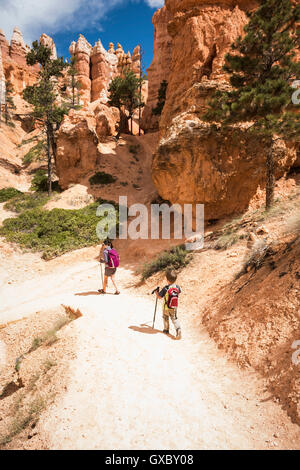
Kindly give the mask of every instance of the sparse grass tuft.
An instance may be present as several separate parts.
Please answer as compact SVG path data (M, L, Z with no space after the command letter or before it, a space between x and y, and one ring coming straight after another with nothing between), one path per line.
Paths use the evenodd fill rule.
M46 407L47 403L42 397L37 397L30 403L26 411L19 411L16 416L12 423L9 433L0 440L0 446L4 446L11 442L13 438L18 435L27 428L29 424L33 422L38 420L41 413Z
M37 337L33 339L32 345L30 351L32 352L39 348L43 343L43 339L41 337Z
M142 272L142 280L144 281L155 273L163 271L169 269L173 269L178 271L182 269L187 266L190 262L193 256L191 252L186 250L185 245L181 245L176 247L169 250L164 251L157 256L153 261L144 265Z
M258 240L253 246L243 265L243 267L240 272L236 275L236 279L238 279L252 269L256 272L258 270L262 267L266 259L270 253L270 245L267 244L265 240Z
M236 232L232 231L231 231L226 233L226 232L219 237L215 245L215 249L220 250L226 250L235 244L236 244L239 239L240 238Z
M34 338L32 345L29 352L33 352L40 347L44 345L49 346L53 344L58 340L57 333L60 329L61 329L66 325L70 323L73 319L71 317L69 318L63 318L56 323L52 329L46 332L43 336Z

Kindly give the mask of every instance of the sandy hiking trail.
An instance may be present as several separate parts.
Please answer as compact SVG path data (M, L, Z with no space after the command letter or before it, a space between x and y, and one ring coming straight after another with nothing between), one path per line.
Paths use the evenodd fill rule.
M18 319L36 312L64 304L80 310L83 316L65 328L76 340L76 358L70 361L69 374L65 391L48 410L44 412L38 425L40 443L43 448L56 449L274 449L299 448L300 432L298 425L293 424L279 405L273 402L263 388L263 382L253 371L242 371L227 361L201 326L195 313L183 306L180 312L184 338L180 341L162 334L161 308L158 312L155 331L151 329L155 303L153 297L136 293L133 287L134 275L129 269L120 268L118 278L122 295L96 295L100 284L99 265L93 260L75 264L56 263L50 272L13 285L8 285L2 288L3 300L0 312L1 323Z

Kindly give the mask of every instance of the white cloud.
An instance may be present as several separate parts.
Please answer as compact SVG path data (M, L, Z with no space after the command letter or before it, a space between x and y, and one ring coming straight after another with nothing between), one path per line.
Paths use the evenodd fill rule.
M14 27L18 26L23 33L25 41L30 43L39 36L43 32L54 33L58 31L67 30L78 30L95 25L99 26L99 22L111 9L129 0L25 0L0 0L0 26L4 31L8 39L10 39ZM150 8L157 8L163 6L164 0L144 0Z
M161 8L164 4L164 0L146 0L146 3L152 8Z
M18 26L23 33L25 41L30 43L39 36L43 32L54 33L58 31L67 30L79 30L89 26L97 25L99 28L99 21L111 10L119 4L124 3L129 0L25 0L0 0L0 26L4 31L8 39L10 39L14 26ZM149 7L154 8L160 7L164 4L164 0L144 0Z

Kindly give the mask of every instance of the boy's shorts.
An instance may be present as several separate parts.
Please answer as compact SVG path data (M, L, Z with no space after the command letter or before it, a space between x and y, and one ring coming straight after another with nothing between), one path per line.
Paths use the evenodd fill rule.
M105 276L109 277L113 276L116 272L116 268L106 267L105 268Z
M177 319L177 308L175 309L169 309L165 304L163 307L163 315L165 315L169 317Z

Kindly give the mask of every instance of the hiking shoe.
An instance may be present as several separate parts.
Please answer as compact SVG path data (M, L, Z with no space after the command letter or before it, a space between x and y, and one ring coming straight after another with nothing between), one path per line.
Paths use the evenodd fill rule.
M179 328L176 332L176 339L179 340L182 338L181 328L180 330Z
M168 335L169 334L169 330L163 330L163 333Z

